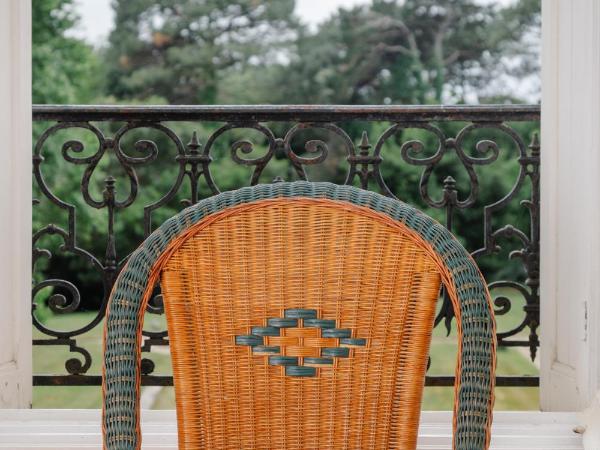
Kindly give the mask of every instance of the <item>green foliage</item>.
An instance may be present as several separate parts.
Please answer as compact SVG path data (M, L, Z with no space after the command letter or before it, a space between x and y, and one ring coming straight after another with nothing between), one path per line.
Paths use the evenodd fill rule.
M322 24L315 33L304 33L300 35L291 65L279 68L281 91L275 102L351 104L416 104L439 103L445 101L462 102L467 94L476 92L496 77L509 71L505 58L508 54L521 60L519 67L534 68L537 57L520 44L527 35L538 32L540 9L539 0L522 0L515 6L484 5L474 0L408 0L404 1L375 0L371 3L347 9L342 8L328 21Z
M99 57L91 46L79 39L68 36L68 32L77 24L79 17L74 13L74 0L34 0L32 4L32 78L32 88L33 102L42 104L49 103L85 103L95 101L101 93L102 82ZM62 144L72 138L63 139L65 134L50 137L45 147L44 176L49 179L57 196L81 206L79 215L82 223L96 223L95 218L90 220L87 216L93 216L95 212L83 207L83 199L73 199L73 194L78 192L81 178L81 166L68 165L63 160L60 151ZM39 280L55 276L62 278L81 273L81 277L73 276L78 281L90 279L92 271L80 261L72 262L59 250L53 256L51 260L41 259L37 266L38 270L33 279ZM37 231L52 222L66 229L67 216L64 211L43 200L35 207L33 217L33 230ZM46 289L38 294L36 314L40 319L46 317L50 314L46 306L46 300L51 293ZM34 142L50 124L34 123ZM52 244L51 248L58 248L62 242L57 238L46 238L41 244ZM34 182L34 198L42 199L42 197ZM98 290L97 282L89 291ZM89 146L93 144L88 135ZM81 267L87 267L87 270L81 271ZM90 235L90 240L98 236Z
M242 0L235 2L216 0L167 0L159 2L155 0L115 0L113 4L116 14L115 28L110 37L110 44L107 54L109 92L120 98L145 98L153 94L167 99L170 103L211 104L217 102L222 72L233 67L240 73L250 63L257 65L266 65L293 36L292 30L296 25L292 15L294 0Z
M32 4L32 75L33 79L32 92L34 103L86 103L92 101L98 94L97 90L100 80L98 76L99 60L91 47L82 41L65 35L77 22L78 18L73 10L73 0L34 0Z
M73 11L73 0L34 0L33 4L33 90L35 103L89 103L128 104L135 103L246 104L269 103L357 104L462 102L469 93L479 93L479 101L518 101L509 93L487 91L490 81L501 75L528 75L537 69L535 46L528 45L539 30L539 0L521 0L508 6L484 5L473 0L374 0L368 5L341 9L315 30L304 28L293 14L295 0L113 0L115 24L106 48L96 50L68 33L79 19ZM106 250L107 211L94 209L85 204L80 187L85 166L66 162L61 153L62 143L76 138L84 144L83 153L71 155L80 159L98 152L98 142L91 132L67 130L50 137L42 150L44 178L56 196L77 207L77 244L103 261ZM162 132L145 130L128 132L121 144L125 153L136 156L135 140L152 139L159 148L158 158L150 164L138 167L139 197L131 207L116 213L115 233L118 258L123 260L143 237L143 206L157 201L170 190L178 177L177 148ZM501 151L495 164L477 169L481 188L475 209L456 212L454 229L471 251L481 247L483 234L481 208L507 194L517 178L517 147L507 136L486 131L472 133L464 142L465 151L474 156L478 137L495 138ZM401 200L416 205L443 222L444 211L427 208L418 191L422 168L408 165L400 156L400 145L410 139L421 139L428 153L436 150L438 143L433 133L411 128L393 137L383 148L382 174L388 186ZM37 279L59 277L75 281L88 308L97 307L102 297L102 281L85 257L59 251L61 240L55 236L46 238L39 244L53 249L52 260L41 259L37 267ZM211 172L221 191L247 184L252 170L234 163L229 156L232 142L249 137L256 145L255 153L265 152L265 141L259 133L247 130L227 132L215 142ZM331 134L309 131L300 134L293 148L302 148L307 139L324 139L331 150L326 163L307 169L311 180L345 181L346 155L341 142ZM101 200L107 175L115 176L118 200L130 195L130 180L113 154L107 153L92 175L89 194ZM454 176L461 200L469 194L468 175L455 155L448 154L432 174L428 186L431 197L440 198L444 177ZM499 256L485 257L479 262L489 279L524 276L518 262L505 263L510 245ZM37 194L43 200L34 208L34 231L52 222L66 229L67 213ZM527 229L527 210L515 202L494 216L494 228L511 223ZM195 130L203 144L218 124L170 123L185 145ZM181 200L191 197L187 179L178 197L152 214L154 227L182 208ZM381 135L389 123L348 123L343 127L356 143L365 129L372 140ZM259 180L266 183L278 174L294 180L296 174L280 154ZM527 141L538 125L526 123L513 126ZM439 124L449 136L454 136L464 124ZM120 124L102 124L105 135L113 136ZM289 129L288 124L270 124L279 137ZM212 194L202 180L198 189L201 198ZM36 123L34 131L36 140L48 124ZM47 315L42 306L47 293L40 293L40 315ZM507 65L507 58L520 63Z

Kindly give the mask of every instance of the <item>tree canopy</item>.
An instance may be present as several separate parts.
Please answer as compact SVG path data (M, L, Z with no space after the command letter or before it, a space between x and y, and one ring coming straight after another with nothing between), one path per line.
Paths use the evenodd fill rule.
M34 0L32 4L32 94L34 103L85 103L93 101L99 94L97 89L100 78L98 72L99 61L91 46L80 39L69 37L66 33L74 27L78 20L78 16L74 12L74 0Z
M509 89L489 93L488 84L501 75L510 75L521 70L535 71L537 63L536 50L526 39L539 31L539 0L522 0L504 7L472 0L377 0L350 8L341 8L314 31L303 26L293 14L294 1L245 0L233 3L216 0L114 0L116 21L106 54L109 93L119 98L141 99L158 96L171 103L331 103L338 104L463 102L478 92L477 101L516 100Z
M107 43L99 51L68 33L78 21L73 0L36 0L33 4L33 94L35 103L81 103L100 101L107 96L113 100L143 102L151 99L174 104L259 103L324 103L341 104L501 102L520 102L507 80L517 83L520 78L539 71L540 0L515 0L512 4L484 3L477 0L374 0L363 5L340 9L315 29L305 26L294 14L295 0L242 0L235 2L218 0L112 0L116 21Z
M384 0L373 0L372 3L348 9L341 9L315 32L301 35L291 64L280 71L280 78L289 80L296 89L294 100L301 98L313 102L361 104L376 103L423 103L464 102L467 94L480 91L492 79L510 71L505 61L510 52L511 60L519 59L518 67L528 63L530 71L538 59L536 54L518 46L539 23L539 0L521 0L518 4L502 8L495 5L483 5L473 0L457 0L441 2L437 0L407 0L403 2ZM498 92L498 97L510 97L510 92ZM293 93L285 92L285 99Z
M307 27L294 14L295 0L112 0L116 22L105 46L95 48L70 33L78 21L73 0L34 0L33 4L33 103L113 103L230 104L275 103L348 104L499 102L521 102L531 100L516 97L510 85L498 81L537 73L540 0L518 0L506 6L471 0L373 0L363 5L340 9L316 28ZM83 166L66 163L59 149L68 140L81 138L88 156L98 145L90 132L69 130L51 138L44 147L44 175L56 195L77 207L78 244L102 259L106 246L106 211L89 207L80 193ZM136 137L155 140L160 151L153 164L137 169L140 186L140 200L118 216L115 226L119 259L132 250L142 237L143 205L157 200L169 190L178 174L171 141L147 129L148 137L133 133L122 144L131 150ZM497 200L509 191L518 173L513 143L505 136L496 137L503 150L493 167L483 167L477 210L464 210L454 222L468 248L475 249L481 242L481 206ZM428 150L438 145L430 132L412 129L398 133L383 152L382 173L390 189L407 202L424 207L417 186L422 167L408 166L396 150L409 139L420 139ZM45 276L77 280L88 308L102 296L96 274L81 269L81 260L56 252L50 265L46 260L35 268ZM100 198L106 176L115 176L118 196L129 185L113 155L108 152L94 171L89 188ZM219 187L227 189L246 184L248 170L226 157L213 160L211 168L221 176ZM447 174L455 177L459 191L469 184L462 165L450 156L437 166L431 181L439 188ZM327 163L316 168L321 178L342 184L345 175L339 170L344 155L333 146ZM44 201L34 208L34 229L65 220L64 211ZM196 130L201 140L214 131L214 124L177 123L172 128L185 140ZM382 134L387 124L376 123L344 124L349 135L357 142L363 129L373 138ZM497 217L502 223L521 224L524 220L524 211L515 201ZM228 155L232 143L253 132L227 133L215 145L215 155ZM516 271L497 258L483 263L485 271L501 276L503 271ZM182 205L175 202L159 209L156 220L174 215ZM455 123L439 125L452 137L464 124ZM518 132L527 137L537 124L518 124ZM285 176L287 160L281 159L273 162ZM103 124L109 137L114 134L115 124ZM34 140L38 138L44 124L36 124ZM199 186L200 197L209 193L206 185ZM464 147L474 148L475 135ZM427 211L441 218L442 210ZM270 181L268 172L261 181Z
M222 71L232 68L240 72L248 63L265 66L272 59L276 59L281 50L294 36L296 21L293 17L294 0L244 0L233 2L218 0L162 0L116 0L113 4L115 12L115 27L109 38L109 47L106 55L108 86L109 93L119 97L143 99L149 96L159 96L171 103L196 103L211 104L217 101Z

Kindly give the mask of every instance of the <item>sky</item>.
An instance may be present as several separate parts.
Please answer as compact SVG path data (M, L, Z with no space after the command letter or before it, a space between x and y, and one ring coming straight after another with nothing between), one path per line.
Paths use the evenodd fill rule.
M112 0L75 0L77 10L81 18L81 23L79 27L71 33L76 36L84 39L94 46L102 45L107 37L111 29L113 21L113 12L110 4ZM296 12L303 21L311 26L315 26L326 19L341 6L350 7L359 4L363 4L368 2L368 0L296 0Z

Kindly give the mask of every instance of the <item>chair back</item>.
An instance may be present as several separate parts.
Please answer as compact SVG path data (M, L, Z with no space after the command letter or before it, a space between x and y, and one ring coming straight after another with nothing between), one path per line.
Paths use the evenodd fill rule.
M423 388L436 303L443 281L457 311L460 357L457 374L454 447L463 449L488 448L491 416L495 344L492 311L483 279L467 253L445 229L423 214L395 200L349 187L300 182L260 186L220 195L188 209L166 223L140 247L121 274L112 295L107 324L104 427L106 448L137 448L141 442L139 428L139 344L143 311L155 283L160 280L167 320L174 379L180 449L343 449L415 449ZM137 384L130 385L117 377L127 365ZM129 354L114 345L126 343L126 335L137 345ZM118 405L133 405L132 416L116 413ZM134 433L122 433L124 424L135 424ZM136 329L128 331L124 319L132 319ZM132 402L123 404L123 393Z

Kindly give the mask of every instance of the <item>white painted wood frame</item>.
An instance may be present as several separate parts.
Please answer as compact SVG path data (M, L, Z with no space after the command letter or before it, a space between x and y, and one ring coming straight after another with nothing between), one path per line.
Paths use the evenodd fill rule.
M548 411L579 410L587 406L600 386L599 360L600 356L600 0L542 0L542 51L541 208L541 408Z
M543 0L542 113L542 163L541 322L541 405L544 410L577 410L586 406L600 386L600 219L600 2L596 0ZM28 407L31 400L31 330L29 317L31 189L30 177L31 127L30 73L31 49L30 35L31 19L30 2L21 0L2 0L0 4L0 117L0 224L0 284L3 288L0 305L0 407Z
M0 411L0 449L23 450L76 450L99 449L101 444L100 419L100 410L45 410L11 411ZM576 413L504 412L495 413L490 450L583 450L582 437L571 430L577 423ZM175 411L145 410L142 414L142 429L144 448L158 450L177 450L177 436ZM417 450L447 450L451 448L452 425L452 413L427 411L422 413Z
M0 408L25 408L31 405L32 376L31 363L31 255L31 179L32 175L31 162L31 7L30 0L0 0L0 251L0 284L2 291L0 298Z

